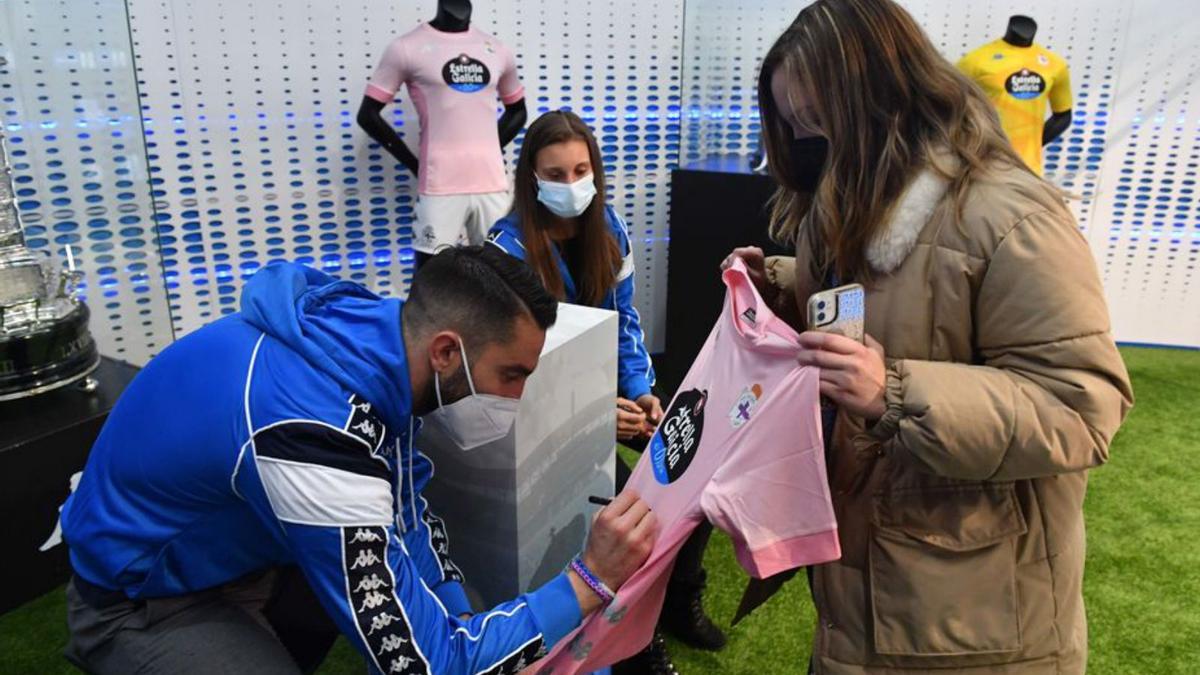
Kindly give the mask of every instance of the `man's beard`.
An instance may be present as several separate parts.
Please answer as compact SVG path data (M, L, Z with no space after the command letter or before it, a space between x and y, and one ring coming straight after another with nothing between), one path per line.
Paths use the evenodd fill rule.
M447 406L470 395L471 391L462 365L458 369L449 375L439 376L440 389L442 405ZM425 415L434 410L438 407L438 400L433 378L431 378L424 397Z

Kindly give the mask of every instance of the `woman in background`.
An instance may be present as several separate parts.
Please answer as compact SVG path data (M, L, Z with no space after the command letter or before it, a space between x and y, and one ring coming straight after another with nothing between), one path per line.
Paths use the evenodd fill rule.
M855 281L866 286L866 344L833 334L804 332L800 363L821 368L820 392L838 407L827 433L827 463L844 558L811 569L813 598L818 614L812 665L817 673L983 672L990 673L1081 673L1086 669L1087 633L1082 591L1085 540L1082 509L1088 470L1106 461L1110 442L1133 401L1128 377L1110 332L1107 308L1091 253L1059 191L1030 171L1012 149L987 98L944 59L907 12L890 0L818 0L805 9L765 56L758 95L771 174L780 184L771 221L775 239L795 243L796 257L765 262L759 249L739 249L765 298L803 330L802 309L812 292Z
M541 116L526 130L516 171L513 211L492 228L488 241L526 262L540 275L548 290L562 301L613 310L619 313L617 427L617 438L633 448L643 448L663 414L660 398L652 392L655 376L634 303L634 266L632 246L627 226L606 201L603 166L598 145L590 128L574 113L560 109ZM712 528L706 524L696 530L680 552L671 579L661 621L664 626L683 641L703 649L721 649L726 638L704 612L701 598L706 579L701 560ZM627 663L614 666L614 673L650 673L668 675L674 672L662 638L657 635L650 648ZM617 489L622 488L631 471L617 458Z
M605 200L604 172L596 142L588 126L575 114L566 110L546 113L527 129L518 162L513 210L491 228L488 240L512 255L524 260L538 273L549 291L562 301L616 311L619 315L618 344L618 439L625 442L649 437L662 413L661 400L652 393L655 375L634 303L635 286L633 252L626 225Z

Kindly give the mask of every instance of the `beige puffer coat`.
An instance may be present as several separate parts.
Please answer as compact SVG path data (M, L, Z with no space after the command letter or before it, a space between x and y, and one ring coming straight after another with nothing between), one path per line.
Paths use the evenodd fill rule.
M885 346L888 368L886 415L868 432L862 420L840 415L827 461L844 556L840 561L816 568L813 592L819 618L813 657L818 673L887 673L938 670L997 673L1084 673L1086 665L1087 631L1081 588L1085 555L1083 506L1088 470L1106 462L1109 444L1133 402L1127 374L1111 335L1108 312L1092 256L1069 211L1047 196L1047 186L1025 171L1004 169L973 185L961 224L956 223L944 181L926 170L907 188L882 236L869 246L867 258L879 277L867 294L867 332ZM780 288L779 313L795 316L796 301L817 290L803 228L796 258L770 259L767 276Z

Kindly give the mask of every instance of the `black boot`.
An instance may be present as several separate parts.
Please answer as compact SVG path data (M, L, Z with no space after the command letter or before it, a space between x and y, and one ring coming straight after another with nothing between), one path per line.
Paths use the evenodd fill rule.
M670 580L662 612L660 616L660 625L674 637L695 648L712 651L718 651L726 645L726 637L722 630L716 626L706 613L703 606L702 595L706 580L706 572L701 568L692 580L674 577Z
M612 675L679 675L670 657L665 640L660 632L656 628L652 641L645 649L626 660L612 666Z

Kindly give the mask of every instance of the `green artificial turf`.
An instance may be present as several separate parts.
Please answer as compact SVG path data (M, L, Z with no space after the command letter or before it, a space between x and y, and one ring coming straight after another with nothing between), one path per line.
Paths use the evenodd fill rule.
M1200 674L1200 489L1200 352L1127 348L1122 350L1133 379L1138 404L1114 443L1108 466L1093 472L1086 507L1089 545L1085 583L1091 638L1090 674ZM814 614L801 574L766 606L731 630L727 649L714 655L670 643L680 673L803 673L809 651ZM73 671L59 654L66 638L62 589L0 617L0 673L65 673ZM706 556L710 585L705 597L708 610L720 625L727 626L734 613L746 577L735 561L729 539L719 532L713 538ZM320 673L362 675L363 662L344 640L340 640Z

